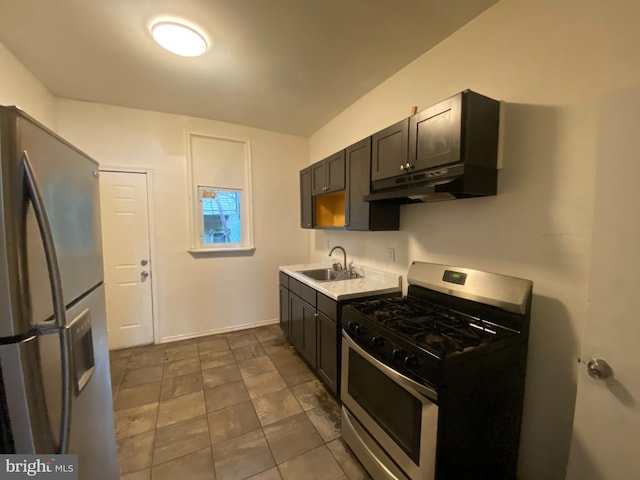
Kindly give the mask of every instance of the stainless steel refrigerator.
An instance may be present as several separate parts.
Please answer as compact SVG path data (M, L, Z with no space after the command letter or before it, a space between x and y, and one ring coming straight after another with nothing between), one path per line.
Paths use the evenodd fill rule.
M14 107L0 107L0 444L2 453L44 454L69 453L78 455L80 479L115 480L119 478L114 425L105 311L99 202L98 166L95 161Z

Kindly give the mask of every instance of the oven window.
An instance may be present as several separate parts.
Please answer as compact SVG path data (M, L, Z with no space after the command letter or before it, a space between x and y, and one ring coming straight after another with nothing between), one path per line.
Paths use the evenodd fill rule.
M422 420L422 404L419 400L373 366L356 352L349 349L348 393L387 433L417 465L419 465L420 443L420 431Z

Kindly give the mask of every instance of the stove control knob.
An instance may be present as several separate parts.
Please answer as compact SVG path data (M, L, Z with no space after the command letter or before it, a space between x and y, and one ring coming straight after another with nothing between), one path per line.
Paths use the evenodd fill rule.
M350 331L355 332L353 333L357 332L358 327L359 327L358 323L353 321L349 321L347 324L347 329Z
M404 359L404 364L408 367L410 368L416 366L417 362L417 361L414 355L408 354Z
M354 328L354 333L361 336L365 334L366 334L366 328L360 325L356 324L356 325Z
M385 342L383 337L377 336L372 336L370 342L371 340L371 344L376 347L381 347L383 346Z
M404 360L406 356L406 352L402 349L401 349L398 348L393 350L392 354L395 360L403 361Z

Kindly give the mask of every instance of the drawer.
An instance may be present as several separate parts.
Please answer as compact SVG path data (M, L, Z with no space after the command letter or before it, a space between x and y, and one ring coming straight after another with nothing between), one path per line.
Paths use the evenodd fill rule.
M286 274L282 272L279 272L279 284L284 286L287 288L289 288L289 276Z
M289 280L289 290L304 300L315 308L316 306L316 290L310 287L295 279L290 277Z
M300 284L300 297L313 306L316 307L316 290L304 284Z
M338 314L338 303L334 300L321 293L317 293L317 309L328 317L332 320L337 322Z

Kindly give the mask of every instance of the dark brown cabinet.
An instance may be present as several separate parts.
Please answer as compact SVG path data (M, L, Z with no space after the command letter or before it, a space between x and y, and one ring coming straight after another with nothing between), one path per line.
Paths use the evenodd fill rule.
M345 152L343 150L321 161L316 163L311 166L311 189L312 195L317 195L342 190L345 188Z
M279 271L280 303L280 323L282 330L296 350L316 373L334 395L338 396L339 380L339 358L340 332L338 326L338 303L322 294Z
M404 172L407 160L409 140L409 119L407 118L372 135L372 147L371 180L374 181L394 177Z
M305 169L300 171L300 192L301 222L301 228L313 228L313 201L311 189L311 166Z
M322 379L331 391L337 394L338 386L338 333L337 322L321 312L318 312L317 323L318 334L317 353L317 373Z
M316 308L296 295L290 292L289 297L291 332L290 340L296 349L312 368L316 369L317 336L316 329Z
M466 90L418 113L410 118L408 166L411 173L461 162L467 167L478 167L495 169L498 145L500 103L495 100L469 90Z
M346 164L345 222L345 229L350 230L370 231L375 230L399 230L399 207L398 203L382 202L366 202L362 198L370 193L372 156L372 136L353 144L345 150Z

